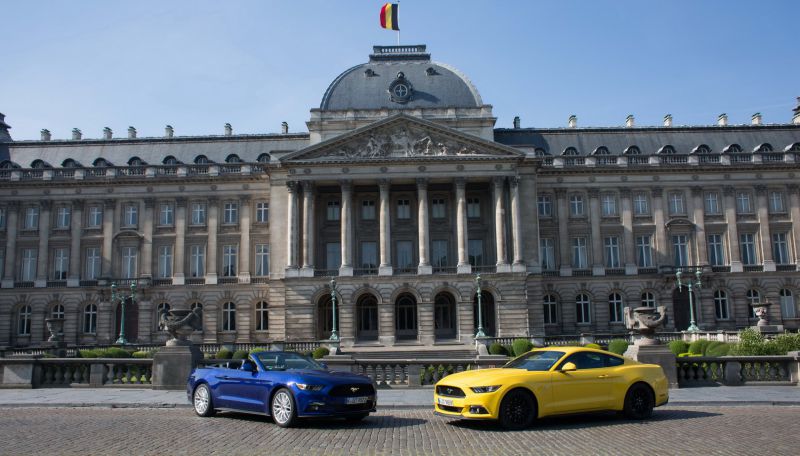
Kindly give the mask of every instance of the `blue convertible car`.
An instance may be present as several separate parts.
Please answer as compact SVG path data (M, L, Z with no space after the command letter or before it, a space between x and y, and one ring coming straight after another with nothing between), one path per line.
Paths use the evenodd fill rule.
M223 362L218 366L197 367L189 376L187 387L188 397L198 415L205 417L213 415L217 410L231 410L269 415L281 427L291 427L299 418L310 417L341 417L351 421L360 421L376 408L376 391L369 377L345 372L328 371L325 366L308 357L292 352L259 352L242 361Z

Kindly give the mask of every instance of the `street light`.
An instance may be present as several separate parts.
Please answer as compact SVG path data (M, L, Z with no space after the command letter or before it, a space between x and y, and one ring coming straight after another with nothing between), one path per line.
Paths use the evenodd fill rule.
M480 274L477 274L475 281L476 281L477 293L478 322L478 326L477 331L475 338L485 338L486 336L483 326L481 297L482 293L481 288L481 279Z
M695 272L695 282L693 283L690 277L686 284L687 285L689 294L690 316L690 325L686 330L690 332L698 332L699 330L696 324L695 319L692 287L700 288L702 287L701 276L701 272L698 268ZM676 273L676 279L679 292L682 291L682 284L681 279L682 273L679 269Z
M331 335L329 339L333 341L338 341L339 339L337 328L336 298L335 289L336 283L335 279L332 278L330 282L331 291L332 311L332 328Z
M111 285L111 301L112 303L120 302L121 307L120 331L119 336L115 343L118 344L124 345L128 343L125 337L125 304L128 299L130 299L132 304L136 298L136 282L132 281L130 289L132 290L128 296L123 292L117 293L117 286L114 281Z

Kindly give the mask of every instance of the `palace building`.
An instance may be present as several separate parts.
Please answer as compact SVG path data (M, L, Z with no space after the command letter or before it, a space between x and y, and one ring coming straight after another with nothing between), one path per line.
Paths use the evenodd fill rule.
M757 113L749 125L729 125L724 114L712 126L675 126L667 115L662 126L636 126L631 115L620 128L581 128L572 116L565 128L522 128L517 117L512 128L496 128L496 118L471 81L454 67L433 61L424 46L375 46L368 62L345 70L326 89L319 107L311 110L307 133L289 133L286 123L279 134L238 135L226 124L223 136L176 136L168 125L162 137L139 137L132 126L122 138L106 128L101 139L87 139L75 128L71 139L55 140L46 129L39 141L14 141L3 115L0 119L0 346L37 346L47 339L46 318L65 318L64 335L69 344L112 343L120 330L120 303L111 301L111 283L125 293L136 282L136 299L126 305L125 332L129 341L145 344L164 341L157 317L161 309L202 307L204 328L194 336L197 342L236 343L326 340L334 327L332 291L335 295L336 325L343 347L397 347L472 344L479 322L490 337L624 333L624 307L666 306L669 330L685 330L692 320L703 330L731 330L755 324L750 304L769 301L770 322L795 330L800 326L798 257L800 253L800 106L784 124L765 124ZM675 286L679 270L684 282L701 273L690 310L688 288Z

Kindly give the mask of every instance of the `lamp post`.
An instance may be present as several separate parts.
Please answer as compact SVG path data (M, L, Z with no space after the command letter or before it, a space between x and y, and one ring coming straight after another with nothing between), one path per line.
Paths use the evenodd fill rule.
M136 282L132 281L130 289L131 289L129 296L123 292L117 293L117 286L114 281L111 285L111 304L119 302L121 306L120 329L119 336L115 343L118 344L124 345L128 343L125 337L125 303L129 298L133 304L136 298Z
M690 332L698 332L699 330L696 324L695 319L693 297L692 291L694 287L698 289L702 287L701 276L701 272L699 269L695 271L695 281L694 283L690 277L685 286L688 286L690 311L690 325L686 330ZM679 291L682 291L683 284L681 280L682 274L680 270L676 272L676 279Z
M335 279L332 278L330 282L331 291L332 311L332 328L331 335L329 340L334 341L338 341L339 339L337 328L336 298L335 289L336 283Z
M478 324L477 333L475 334L475 338L485 338L486 336L483 326L482 311L482 302L481 279L480 274L477 274L475 281L477 290L477 300L478 320Z

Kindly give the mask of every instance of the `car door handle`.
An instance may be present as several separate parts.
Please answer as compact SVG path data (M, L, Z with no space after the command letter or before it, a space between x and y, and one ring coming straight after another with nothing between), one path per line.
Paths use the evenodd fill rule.
M221 379L226 380L230 379L232 377L225 375L219 375L215 376L217 379Z
M606 374L602 375L598 375L597 378L600 379L605 379L609 377L609 375L605 375Z

